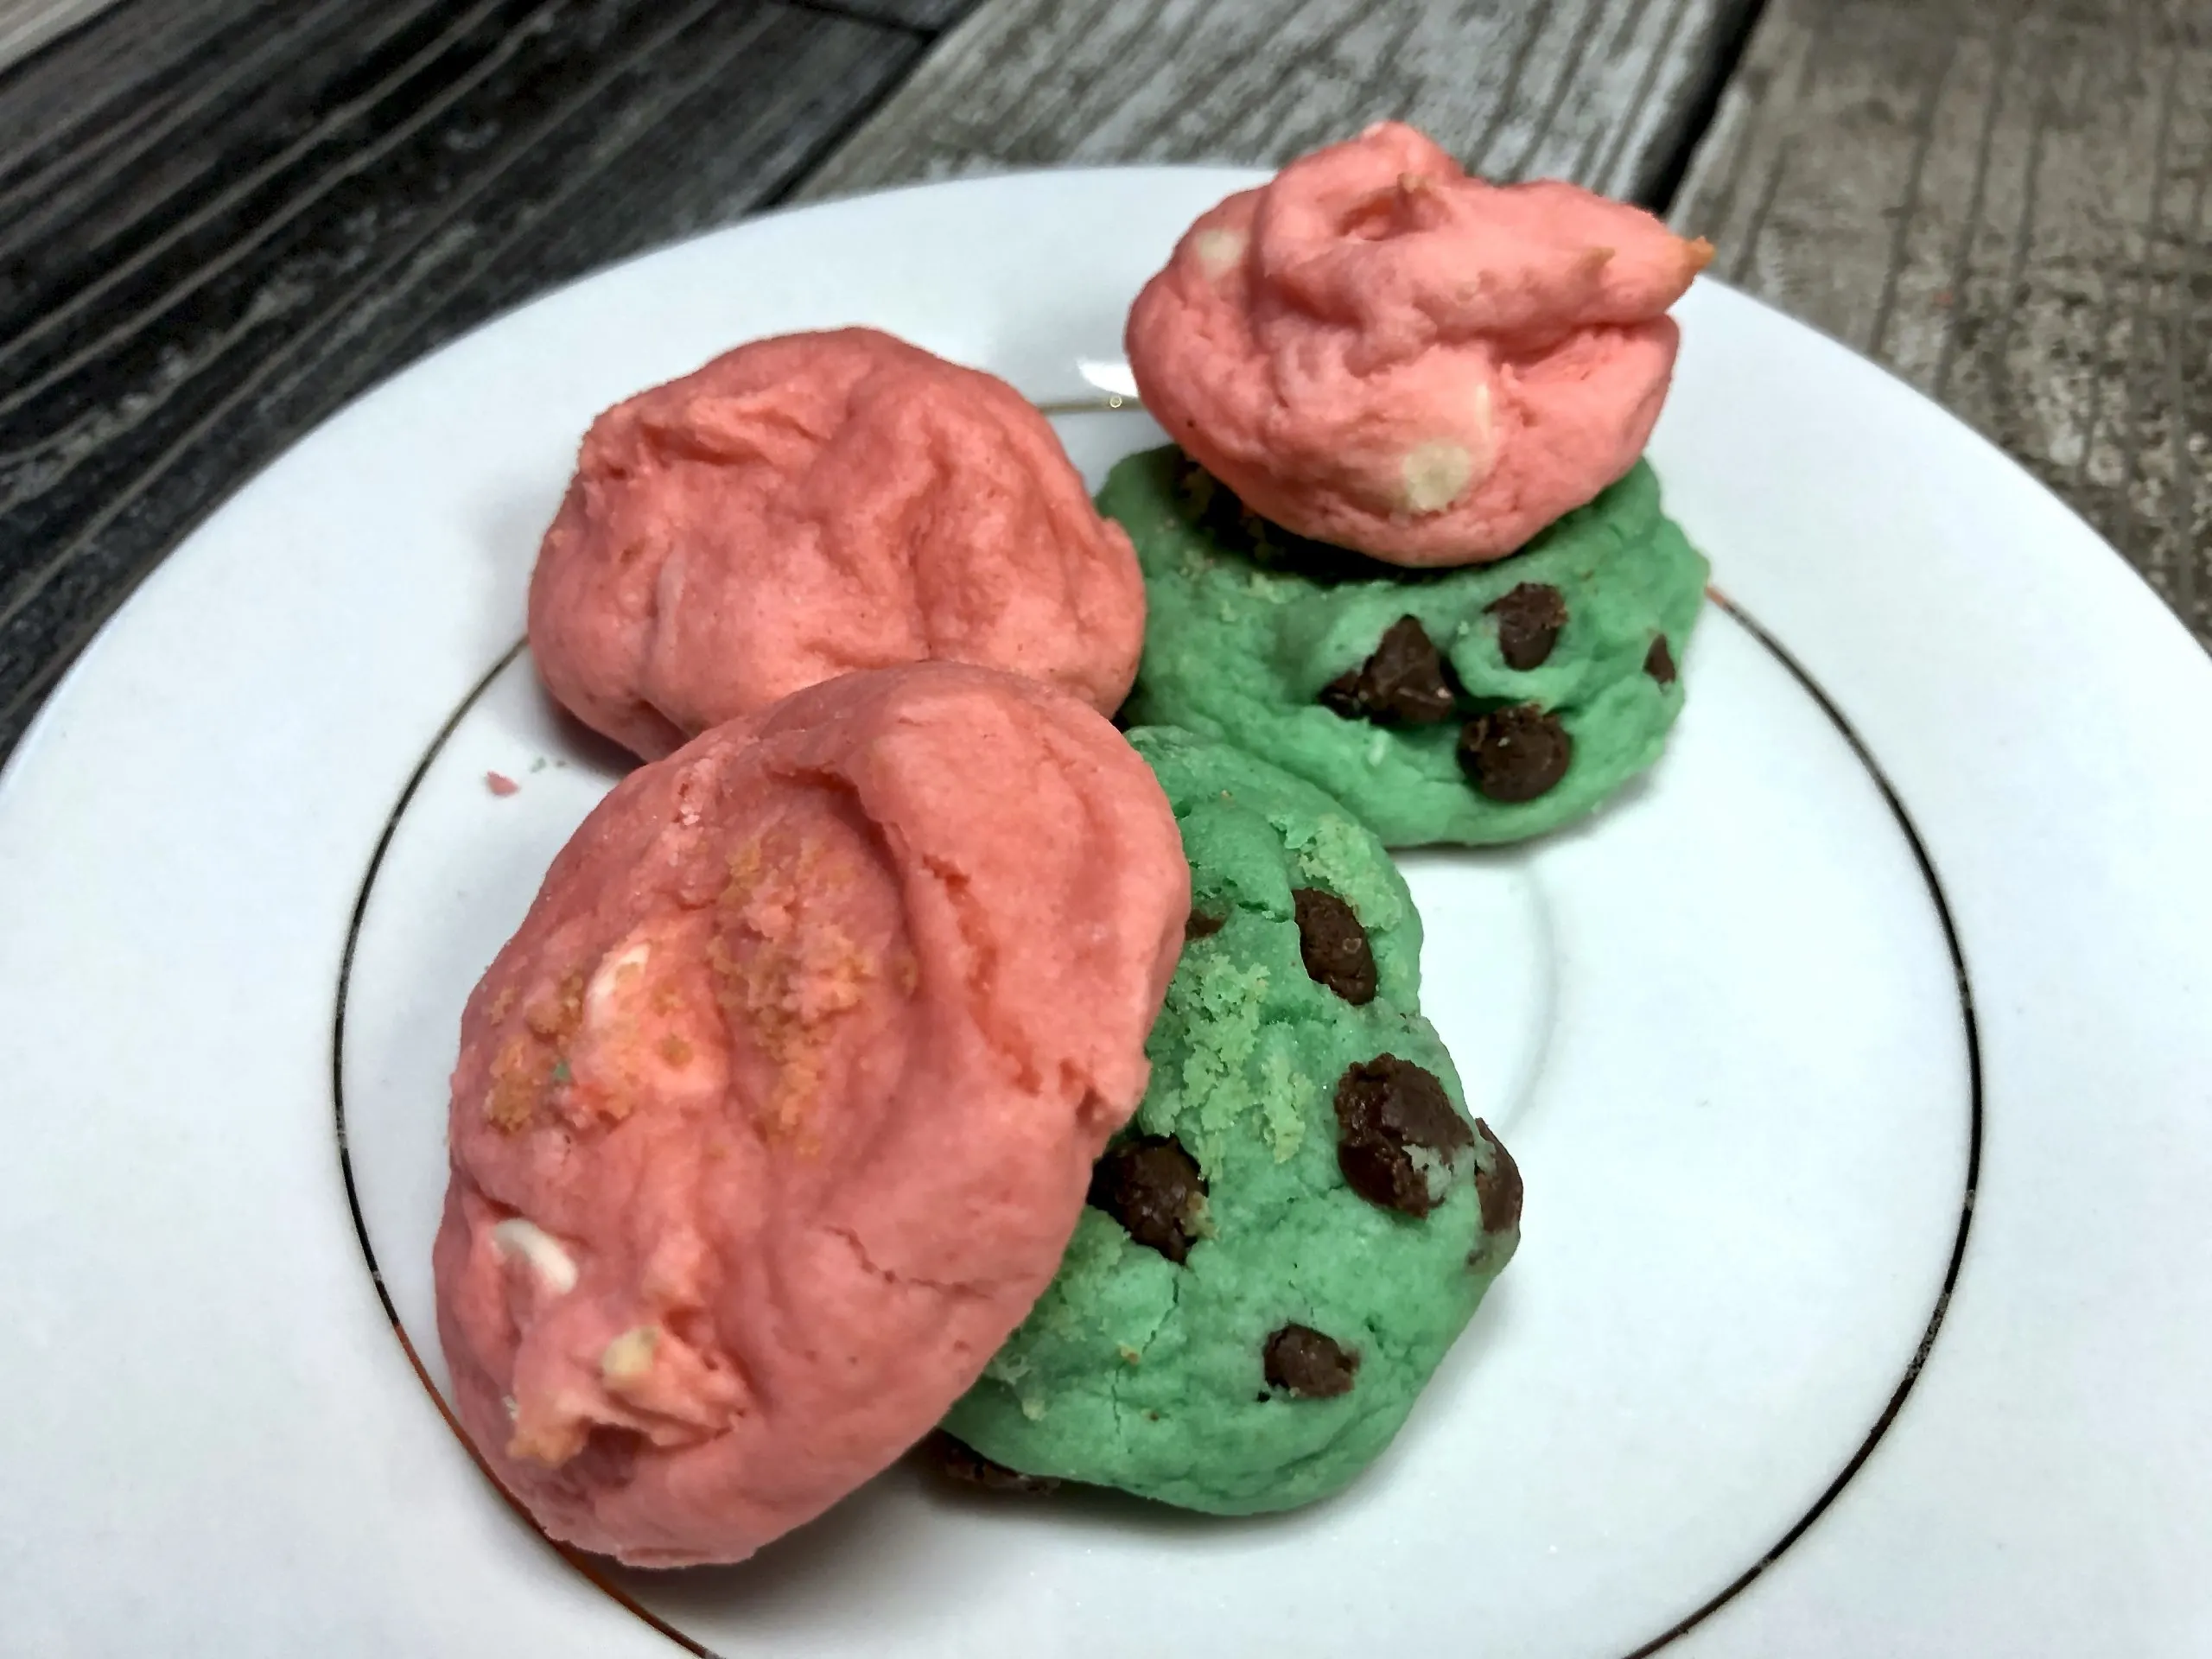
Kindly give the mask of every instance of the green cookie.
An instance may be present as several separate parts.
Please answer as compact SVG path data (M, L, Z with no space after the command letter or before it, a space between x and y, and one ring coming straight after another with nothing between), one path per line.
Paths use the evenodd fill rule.
M1152 1084L1132 1125L1099 1161L1087 1206L1054 1282L944 1424L982 1456L1025 1474L1110 1485L1188 1508L1231 1515L1290 1508L1340 1489L1382 1450L1517 1244L1521 1178L1486 1127L1468 1122L1452 1060L1418 1007L1421 925L1402 877L1373 836L1313 787L1242 753L1175 730L1131 733L1174 807L1192 871L1194 905L1188 941L1148 1045Z
M1110 474L1097 505L1131 533L1146 576L1149 614L1141 669L1123 717L1131 724L1173 724L1231 742L1337 795L1391 845L1506 842L1545 832L1586 813L1656 759L1683 701L1676 669L1699 611L1708 564L1661 510L1658 480L1646 463L1504 561L1434 572L1403 570L1297 537L1246 512L1230 492L1172 447L1128 457Z

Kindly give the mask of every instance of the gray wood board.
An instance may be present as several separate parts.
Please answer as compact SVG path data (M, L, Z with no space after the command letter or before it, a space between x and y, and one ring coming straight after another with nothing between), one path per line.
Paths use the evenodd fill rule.
M29 54L42 45L91 18L114 0L0 0L0 68Z
M2024 463L2113 542L2208 645L2212 633L2212 243L2205 202L2212 172L2212 10L2190 0L1770 0L1671 214L1679 228L1711 236L1720 249L1714 270L1867 353L1961 415Z
M587 270L773 202L918 59L928 36L818 6L690 0L397 0L370 9L338 0L274 7L236 0L129 0L0 78L0 759L4 757L56 676L105 617L192 525L307 428L406 362L498 310Z
M870 21L895 23L933 32L949 26L970 9L974 0L797 0L800 3Z
M911 79L832 156L801 194L818 197L975 172L1043 165L1209 161L1275 163L1387 116L1414 121L1475 168L1496 177L1570 176L1615 194L1653 200L1672 183L1746 15L1750 0L1561 0L1548 6L1507 0L988 0L941 40Z
M127 137L150 117L143 104L174 99L180 65L195 60L204 67L242 38L237 32L264 0L130 0L126 9L45 46L35 58L0 71L0 177L18 177L27 157L56 158L72 149L102 150L116 140L111 128ZM246 73L266 73L266 60L255 59L244 65ZM288 31L264 29L252 33L281 40Z

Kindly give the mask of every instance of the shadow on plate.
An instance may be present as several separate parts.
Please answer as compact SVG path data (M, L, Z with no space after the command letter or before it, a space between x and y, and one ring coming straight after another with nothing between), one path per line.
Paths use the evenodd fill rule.
M825 1639L831 1625L862 1632L887 1618L926 1620L975 1604L1001 1581L1028 1571L1020 1552L978 1545L977 1529L1048 1534L1074 1549L1054 1554L1080 1560L1090 1547L1116 1538L1185 1554L1214 1548L1229 1554L1277 1543L1293 1534L1351 1524L1368 1504L1391 1502L1390 1488L1421 1466L1428 1430L1447 1416L1510 1317L1511 1298L1494 1291L1415 1408L1409 1421L1383 1457L1346 1491L1315 1504L1281 1514L1230 1517L1196 1514L1103 1488L1065 1486L1049 1495L991 1492L963 1486L909 1457L817 1519L737 1566L655 1572L609 1568L609 1578L662 1618L709 1643L802 1629Z

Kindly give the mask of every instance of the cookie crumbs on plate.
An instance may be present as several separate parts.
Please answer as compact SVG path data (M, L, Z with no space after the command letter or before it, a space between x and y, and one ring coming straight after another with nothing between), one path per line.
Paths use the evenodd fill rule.
M518 792L520 786L512 778L496 771L487 771L485 776L486 785L493 797L503 798L510 797Z

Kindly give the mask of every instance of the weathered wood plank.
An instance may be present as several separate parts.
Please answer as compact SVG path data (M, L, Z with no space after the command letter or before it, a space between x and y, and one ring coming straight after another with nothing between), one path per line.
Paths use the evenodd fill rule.
M73 148L102 144L110 124L132 125L138 103L164 97L177 64L221 39L259 7L259 0L134 0L125 15L111 14L42 48L35 61L18 62L0 72L0 168L13 168L26 156L41 154L50 160ZM126 93L133 108L120 107L118 95Z
M971 9L975 0L798 0L802 3L869 21L898 24L931 33L945 29Z
M1471 167L1495 176L1569 175L1614 194L1647 199L1670 181L1751 0L1561 0L1549 6L1490 0L989 0L943 39L912 79L833 156L802 194L815 197L979 171L1050 164L1217 160L1271 163L1391 115L1421 124Z
M1720 248L1717 270L1877 359L1977 425L2072 503L2142 570L2202 640L2212 641L2212 11L2190 0L1771 0L1672 213L1677 226L1711 236Z
M0 68L27 56L41 46L84 22L115 0L0 0Z
M0 79L0 759L81 643L186 530L308 426L425 350L543 286L773 201L917 60L928 37L825 6L706 0L400 0L368 9L341 0L277 7L200 0L201 35L143 60L116 54L73 142L48 143L23 106L53 107L39 59ZM55 49L69 61L101 57L105 30L128 31L146 8L183 7L183 0L129 0ZM283 71L223 80L224 67L261 51Z

